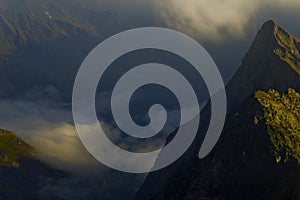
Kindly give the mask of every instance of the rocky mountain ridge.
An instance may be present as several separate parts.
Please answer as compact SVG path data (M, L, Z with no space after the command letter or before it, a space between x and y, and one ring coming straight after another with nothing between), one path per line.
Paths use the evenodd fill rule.
M206 130L200 128L196 140L187 153L175 164L167 169L150 174L136 196L136 200L145 199L145 192L149 200L164 200L224 199L298 199L300 195L300 184L299 180L300 168L297 161L292 159L284 163L277 163L275 157L267 126L264 120L257 122L256 117L264 116L264 110L254 95L259 90L266 91L273 88L281 93L285 93L291 88L300 91L300 76L298 72L298 62L299 40L272 21L268 21L262 27L244 58L241 66L233 78L226 87L229 105L229 111L221 137L212 152L205 158L200 160L197 156L197 151L201 142L201 135ZM209 105L201 112L201 116L208 116Z

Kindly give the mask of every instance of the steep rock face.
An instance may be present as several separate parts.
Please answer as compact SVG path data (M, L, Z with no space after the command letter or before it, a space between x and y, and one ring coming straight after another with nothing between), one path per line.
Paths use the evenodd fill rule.
M257 101L252 97L250 97L230 115L228 115L225 128L218 144L214 150L208 157L203 160L195 159L190 166L188 174L185 178L178 179L174 178L166 188L167 194L163 195L162 199L172 199L172 193L176 192L176 199L200 199L205 197L227 199L286 199L298 197L300 192L299 177L300 167L295 160L288 161L290 162L277 164L273 155L271 144L264 121L255 124L253 120L254 117L261 114L262 109ZM186 190L181 190L182 186ZM181 186L180 183L186 183Z
M254 97L254 93L259 90L267 90L272 88L285 93L289 88L300 89L300 79L297 69L299 40L278 26L272 20L263 25L249 51L246 55L241 66L232 80L227 86L229 105L229 111L221 137L214 149L207 157L201 160L197 156L197 151L201 142L201 136L197 136L196 140L189 151L189 155L185 157L185 161L174 165L159 174L151 173L137 194L135 199L145 199L143 194L147 194L148 199L180 200L209 199L289 199L298 198L300 193L300 185L299 181L300 167L294 159L286 163L277 164L272 151L272 146L267 132L267 128L263 120L256 124L255 117L263 115L263 109ZM202 111L201 116L207 116L208 106ZM160 184L160 189L156 188Z
M251 47L243 59L241 66L227 86L228 101L229 105L229 110L231 110L242 103L248 97L258 90L267 90L271 88L275 88L280 92L286 92L288 88L300 89L300 80L298 77L300 73L299 66L299 50L300 40L296 38L291 34L287 32L278 25L272 21L267 21L258 33Z

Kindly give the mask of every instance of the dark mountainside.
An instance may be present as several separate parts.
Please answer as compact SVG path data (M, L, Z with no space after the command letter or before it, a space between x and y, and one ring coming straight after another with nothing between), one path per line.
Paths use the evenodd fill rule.
M290 87L300 92L299 59L300 40L296 38L272 21L268 21L262 27L245 57L240 68L227 87L228 101L230 108L221 137L214 149L207 157L201 160L197 158L197 154L201 144L202 135L206 128L201 128L195 142L184 156L176 163L164 170L150 174L143 185L137 193L135 199L163 200L226 199L300 199L300 166L296 160L291 158L285 162L277 163L267 129L263 108L254 95L258 90L266 91L273 88L281 93L286 93ZM207 107L201 112L201 116L207 116L209 108Z
M70 176L68 173L55 169L51 167L39 160L35 156L35 150L29 145L24 142L19 138L13 132L1 129L0 132L0 200L21 199L48 199L48 194L44 194L41 190L47 185L55 185L57 181L59 181Z

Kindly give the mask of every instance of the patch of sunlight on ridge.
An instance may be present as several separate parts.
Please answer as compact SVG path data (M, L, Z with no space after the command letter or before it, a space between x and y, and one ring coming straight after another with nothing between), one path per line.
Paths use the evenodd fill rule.
M255 97L263 107L264 113L263 117L266 123L267 127L268 134L270 138L273 148L274 153L277 163L281 162L283 159L285 163L291 157L295 158L300 165L300 94L293 89L288 90L287 94L281 94L275 90L271 89L267 92L261 91L255 92Z
M33 158L32 154L34 151L33 147L24 142L14 133L10 131L0 129L0 166L2 166L18 168L20 164L19 161L20 157L27 158Z

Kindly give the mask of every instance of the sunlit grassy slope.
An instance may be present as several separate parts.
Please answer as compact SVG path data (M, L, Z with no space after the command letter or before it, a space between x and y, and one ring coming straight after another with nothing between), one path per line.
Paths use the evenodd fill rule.
M268 92L260 91L256 92L255 96L264 109L264 114L263 118L265 119L270 139L273 145L273 148L277 163L283 160L286 161L291 157L295 158L300 164L300 94L293 89L289 89L287 94L281 94L275 90L269 90Z
M279 56L280 59L284 61L288 64L299 74L300 74L300 54L299 52L300 40L289 33L282 29L277 25L275 25L274 30L274 34L277 41L280 47L274 50L275 54Z
M0 166L14 167L17 168L19 167L19 159L22 157L31 158L32 156L33 148L29 145L24 142L18 137L17 137L15 133L6 130L0 129Z

